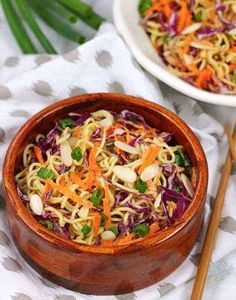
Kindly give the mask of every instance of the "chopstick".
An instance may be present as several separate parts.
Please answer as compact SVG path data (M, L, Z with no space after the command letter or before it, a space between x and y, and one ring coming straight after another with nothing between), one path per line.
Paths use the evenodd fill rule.
M235 164L236 167L236 155L235 144L232 136L231 135L230 128L226 123L224 126L226 134L227 134L229 144L231 155Z
M234 145L236 141L236 125L234 128L233 137L229 134L232 144L229 148L226 158L218 189L216 198L209 224L204 243L201 255L197 272L195 279L191 297L191 300L201 300L207 274L210 262L211 256L215 243L216 237L221 215L221 213L224 201L225 194L231 170L232 165L231 150L232 146L234 151Z

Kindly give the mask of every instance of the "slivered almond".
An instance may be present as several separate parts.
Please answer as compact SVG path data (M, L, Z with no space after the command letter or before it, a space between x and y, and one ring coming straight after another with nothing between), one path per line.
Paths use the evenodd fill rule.
M131 183L135 182L137 178L137 174L131 169L127 167L121 166L115 166L113 169L113 173L120 179L125 182L127 182Z
M108 127L113 125L113 121L109 118L106 118L100 121L100 126L104 127Z
M34 194L30 196L30 202L29 202L31 210L37 215L42 215L43 213L43 204L41 198L38 194Z
M112 231L108 230L106 231L104 231L101 235L101 239L104 241L112 241L116 239L116 236Z
M233 29L228 32L229 35L236 35L236 28Z
M92 114L93 117L98 118L104 118L100 121L100 125L103 127L107 127L113 125L114 121L114 117L113 116L109 111L105 110L100 110L98 111L97 111L93 113Z
M160 193L155 200L154 205L154 207L155 209L159 207L160 205L160 203L162 199L162 194Z
M83 219L87 219L89 212L89 208L83 207L79 210L78 214L79 216L79 217Z
M64 141L64 142L60 144L60 148L61 156L63 163L68 167L70 167L71 166L73 161L71 155L72 150L70 144L66 141Z
M141 180L145 182L149 180L150 180L156 176L159 170L159 168L158 164L155 163L155 164L150 165L144 169L140 176Z
M192 185L190 181L186 175L182 173L181 176L183 183L191 198L194 196L194 190Z
M187 65L191 65L193 61L193 59L190 55L184 54L183 56L184 60Z
M184 29L184 30L180 33L184 35L187 34L192 33L199 29L201 27L201 23L195 23L193 24L192 24Z
M192 41L190 45L192 47L199 49L210 50L214 49L214 48L213 44L212 46L207 44L200 43L193 41Z
M119 141L115 141L114 145L118 148L128 153L133 154L138 154L138 153L137 149L123 142Z

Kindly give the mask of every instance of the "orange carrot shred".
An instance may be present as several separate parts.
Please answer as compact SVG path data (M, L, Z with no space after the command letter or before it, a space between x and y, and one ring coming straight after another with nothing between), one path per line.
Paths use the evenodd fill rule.
M34 151L38 161L40 162L38 163L44 164L44 161L41 150L38 146L34 146Z
M80 176L73 172L71 172L70 175L70 180L75 183L81 188L85 190L87 190L87 185L81 180Z
M72 135L75 137L79 137L80 136L81 128L79 126L77 127L76 128Z
M92 208L93 206L92 202L88 201L83 199L75 193L71 191L66 187L64 187L59 184L54 183L53 181L48 179L47 181L46 181L52 189L56 190L72 200L76 203L80 204L88 208Z
M98 215L94 216L92 224L92 230L94 234L95 238L98 234L101 222L101 216L100 214L96 214Z
M97 150L99 146L99 145L97 142L90 152L89 157L89 168L90 170L95 172L97 176L101 174L101 169L97 166L96 161L96 156Z
M161 148L158 146L150 146L148 150L144 157L144 158L142 162L142 163L139 168L138 173L141 174L145 168L152 164L155 159Z

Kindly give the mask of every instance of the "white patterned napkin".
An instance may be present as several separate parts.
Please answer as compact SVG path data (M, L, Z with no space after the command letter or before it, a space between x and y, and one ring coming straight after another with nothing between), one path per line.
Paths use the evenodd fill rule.
M45 55L14 57L9 57L0 68L0 169L8 145L18 129L31 115L57 100L87 92L113 92L124 93L142 97L166 106L170 106L162 97L159 87L156 81L139 67L120 38L115 33L107 33L62 56L51 56ZM178 114L188 122L200 139L207 156L210 170L210 178L203 230L192 252L182 265L172 274L161 282L143 290L122 296L97 297L84 295L64 289L49 282L44 279L27 265L14 247L8 228L7 223L3 197L0 195L0 300L73 300L88 299L147 300L156 299L170 291L167 296L172 294L173 299L188 299L190 288L175 289L187 282L194 276L211 205L214 199L226 148L226 140L223 134L223 129L217 122L202 111L196 102L174 94L166 94L164 98L173 98L172 103ZM216 248L211 261L215 262L236 249L236 233L235 174L232 174L228 190L217 240ZM164 93L171 93L171 90L165 90ZM234 294L236 299L236 291L234 287Z

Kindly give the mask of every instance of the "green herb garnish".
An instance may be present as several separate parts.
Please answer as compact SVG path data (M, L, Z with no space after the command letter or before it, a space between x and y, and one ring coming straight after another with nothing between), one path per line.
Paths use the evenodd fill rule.
M190 163L190 159L189 159L188 155L180 150L178 150L174 152L175 154L175 164L181 167L187 167L191 165Z
M201 22L202 18L202 11L199 11L195 14L194 14L193 18L195 22Z
M101 203L102 199L104 195L103 190L102 190L98 188L99 189L96 189L93 193L91 197L91 201L92 201L95 207L99 207L99 206Z
M144 224L139 224L135 226L134 231L139 237L144 237L149 233L150 229L150 227L148 225Z
M55 178L55 174L53 173L54 172L44 167L42 167L38 170L37 175L38 176L41 178L46 179L53 179Z
M143 15L147 9L148 10L151 6L152 8L153 2L150 0L140 0L138 8L139 12Z
M61 127L64 129L67 127L71 127L70 128L73 126L74 122L72 118L66 117L68 118L62 119L58 121Z
M71 153L71 156L73 160L80 161L82 158L83 157L81 148L79 147L77 147L73 149Z
M86 235L90 233L91 231L91 227L86 224L82 227L82 229L81 230L84 235Z
M110 147L114 146L114 143L116 142L112 141L110 143L109 141L106 145L106 147Z
M181 192L181 188L176 184L174 184L172 189L177 192Z
M113 228L112 226L109 230L113 232L116 236L120 234L119 233L118 227L113 226Z
M40 220L39 222L44 226L48 228L49 230L53 230L54 227L52 222L47 220Z
M141 193L145 193L145 192L147 189L147 184L140 179L136 181L135 184L135 189L139 191Z
M100 226L104 226L106 222L107 218L103 213L100 213L101 217L101 222Z

